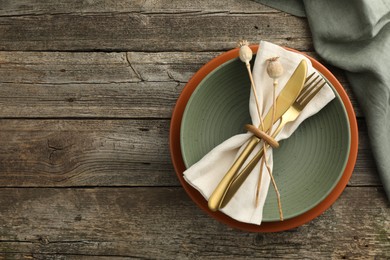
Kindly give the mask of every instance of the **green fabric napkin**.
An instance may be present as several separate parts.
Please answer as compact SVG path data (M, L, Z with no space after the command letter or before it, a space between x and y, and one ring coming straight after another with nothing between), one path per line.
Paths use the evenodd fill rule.
M312 34L315 50L327 62L344 70L366 119L372 150L380 176L388 198L390 201L390 0L384 0L293 0L254 0L256 1L290 13L299 16L306 14Z

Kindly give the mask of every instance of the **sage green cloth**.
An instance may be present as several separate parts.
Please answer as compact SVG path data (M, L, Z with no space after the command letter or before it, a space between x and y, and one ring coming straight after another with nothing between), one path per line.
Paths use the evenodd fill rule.
M299 16L306 14L312 34L315 50L321 57L329 63L344 70L360 106L365 116L372 150L380 176L388 198L390 201L390 65L390 0L293 0L254 0L256 1L290 13Z
M273 7L273 8L281 10L300 17L304 17L306 16L304 4L302 0L257 0L257 2Z

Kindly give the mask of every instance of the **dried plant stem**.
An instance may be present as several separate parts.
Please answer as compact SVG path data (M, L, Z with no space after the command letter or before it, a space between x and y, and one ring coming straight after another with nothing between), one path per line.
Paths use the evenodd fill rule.
M252 90L254 94L255 98L256 106L258 115L260 119L261 124L261 128L264 129L264 123L261 114L260 106L258 102L258 97L256 88L254 83L250 65L249 62L246 66L249 76L251 83Z
M283 213L281 203L280 194L273 176L272 172L269 169L271 180L273 184L277 197L278 206L279 212L280 220L283 221ZM274 122L276 111L276 89L278 85L278 83L277 79L274 79L273 84L273 104L272 119L272 123ZM269 131L269 135L272 131L272 128L274 127L270 127Z
M283 213L281 203L280 194L275 181L272 172L270 175L272 183L274 187L277 197L278 206L279 212L280 220L283 221ZM269 168L268 170L270 172L271 172Z
M277 200L279 212L280 220L283 221L283 214L280 196L280 193L278 189L273 175L267 160L266 157L265 153L264 152L261 163L260 174L257 185L258 188L256 192L256 207L258 204L260 187L262 175L262 170L265 162L265 165L269 174L273 185L277 196ZM265 146L263 143L263 150Z
M266 156L267 148L264 142L263 143L263 148L264 154L262 158L260 169L259 178L258 178L256 194L255 199L255 204L257 208L259 201L259 195L263 170L264 162L269 173L272 176L268 162ZM248 62L246 65L249 76L251 83L253 94L254 92L255 99L258 115L260 119L260 125L262 130L264 130L264 123L261 114L260 106L258 102L258 97L251 70L250 64Z
M272 118L271 123L272 121L272 125L269 129L268 134L271 134L273 126L274 121L276 116L276 89L278 85L278 83L277 79L274 79L273 84L273 105Z
M284 71L284 69L282 65L279 60L278 56L267 59L268 63L267 68L266 68L268 76L273 79L273 104L272 109L271 126L266 133L270 136L273 129L273 125L275 120L276 114L276 89L278 85L278 78L283 75ZM270 165L266 165L273 185L277 196L278 208L279 210L280 220L283 221L283 214L281 205L280 194L275 181L271 170L269 166Z
M256 207L258 206L259 202L259 198L261 183L263 173L263 169L264 165L265 164L268 171L270 171L270 168L267 160L266 159L266 158L265 151L261 161L260 168L259 177L258 177L256 193L255 198L255 203ZM263 150L266 151L266 147L264 143L263 144Z

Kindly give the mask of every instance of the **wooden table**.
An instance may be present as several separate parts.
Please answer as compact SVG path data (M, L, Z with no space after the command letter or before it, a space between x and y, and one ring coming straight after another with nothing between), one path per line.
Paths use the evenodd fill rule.
M390 258L390 209L377 174L370 148L364 118L341 71L329 66L331 70L344 85L354 105L359 125L359 153L352 179L339 200L322 215L310 223L286 232L267 234L246 233L228 227L209 217L192 202L179 184L171 163L168 141L171 112L182 89L191 76L205 63L222 52L233 48L238 39L245 38L254 43L263 39L303 51L316 58L307 21L246 0L207 1L131 0L79 0L56 1L30 0L19 1L3 0L0 4L0 214L0 259L66 259L179 258L288 258Z

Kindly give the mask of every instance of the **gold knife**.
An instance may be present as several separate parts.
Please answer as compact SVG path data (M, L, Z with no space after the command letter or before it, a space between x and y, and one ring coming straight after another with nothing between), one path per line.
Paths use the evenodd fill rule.
M276 101L276 114L274 122L271 123L272 119L272 106L264 119L264 127L263 131L267 131L287 110L294 102L298 96L304 84L307 72L307 64L305 60L302 60L299 64L290 78L280 93ZM210 210L215 211L222 207L222 203L226 206L225 197L236 175L257 144L261 141L258 137L253 136L247 145L217 186L208 201L208 206ZM229 199L232 197L232 194Z

